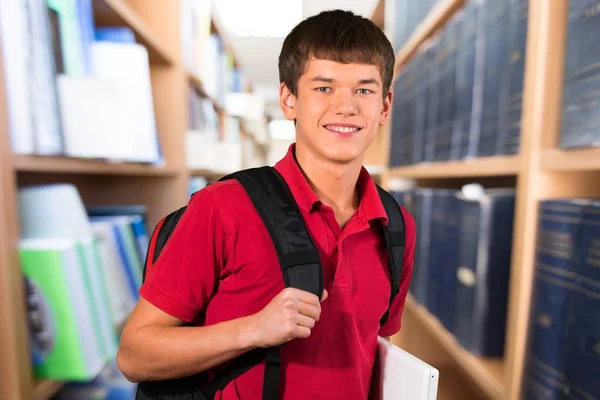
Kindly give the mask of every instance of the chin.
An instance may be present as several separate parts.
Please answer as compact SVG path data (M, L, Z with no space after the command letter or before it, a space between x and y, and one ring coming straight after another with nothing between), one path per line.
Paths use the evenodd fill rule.
M334 162L339 163L350 163L362 158L363 154L365 153L366 149L346 148L335 148L323 149L323 155L327 158Z

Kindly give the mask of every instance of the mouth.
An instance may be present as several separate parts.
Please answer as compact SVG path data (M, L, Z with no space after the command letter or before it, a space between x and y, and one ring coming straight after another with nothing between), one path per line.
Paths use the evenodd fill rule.
M342 123L333 123L324 125L324 128L333 133L344 136L349 136L357 133L363 128L358 125L354 124Z

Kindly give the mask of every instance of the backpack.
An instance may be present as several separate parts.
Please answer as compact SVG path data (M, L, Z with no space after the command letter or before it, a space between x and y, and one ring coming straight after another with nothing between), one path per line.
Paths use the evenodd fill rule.
M286 287L293 287L310 292L321 298L323 290L323 276L318 252L308 232L304 221L287 184L279 173L273 168L269 166L242 170L226 176L218 181L236 179L243 187L253 203L269 233L278 256L284 282ZM278 396L280 373L280 346L268 348L261 348L250 351L226 363L225 372L210 381L205 372L187 377L162 381L138 382L136 400L203 400L213 399L217 391L222 390L230 382L264 360L265 366L263 400L275 400ZM405 246L405 233L403 216L397 203L390 193L377 186L378 191L388 217L388 226L381 224L381 232L388 250L391 281L391 293L390 304L398 293ZM160 220L152 233L143 271L144 280L148 268L155 263L165 245L187 208L186 205ZM380 320L381 325L386 323L389 313L389 308Z

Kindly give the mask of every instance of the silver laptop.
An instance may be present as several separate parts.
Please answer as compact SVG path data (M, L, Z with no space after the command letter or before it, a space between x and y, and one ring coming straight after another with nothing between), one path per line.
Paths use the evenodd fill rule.
M421 360L382 338L378 336L378 351L373 373L373 383L371 400L436 400L437 396L439 376L439 371Z

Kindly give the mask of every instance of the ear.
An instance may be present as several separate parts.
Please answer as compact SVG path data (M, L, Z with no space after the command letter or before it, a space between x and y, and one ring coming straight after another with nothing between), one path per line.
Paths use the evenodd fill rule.
M285 83L281 83L279 96L280 102L280 106L284 115L286 119L291 120L296 120L296 96L292 94L288 87L287 87Z
M380 116L379 124L380 126L384 126L387 121L392 108L393 98L393 93L391 89L388 92L387 96L384 98L383 103L383 107Z

